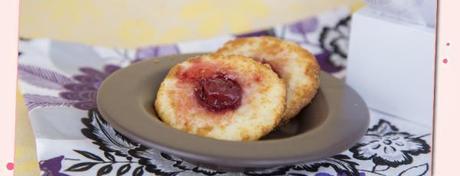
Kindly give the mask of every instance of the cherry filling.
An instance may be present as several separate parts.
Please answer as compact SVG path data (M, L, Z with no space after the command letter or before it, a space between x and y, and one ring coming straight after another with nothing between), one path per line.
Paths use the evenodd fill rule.
M209 110L214 112L218 112L227 110L235 109L241 105L242 90L239 84L235 81L229 78L222 74L216 74L211 77L205 78L200 79L196 88L195 89L195 95L200 103L200 104L204 106Z

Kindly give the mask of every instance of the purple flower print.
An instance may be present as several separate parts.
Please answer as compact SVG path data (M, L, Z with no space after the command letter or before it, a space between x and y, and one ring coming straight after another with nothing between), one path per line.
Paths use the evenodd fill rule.
M341 71L344 68L342 67L333 65L330 61L330 58L332 54L333 53L326 51L323 52L315 55L315 56L322 70L329 73L333 73Z
M39 162L39 167L42 172L43 172L42 176L70 176L66 174L60 172L62 165L62 161L64 158L64 156L60 156L46 160L43 161L43 160Z
M53 89L57 90L62 89L62 85L65 84L71 83L74 81L66 76L54 71L39 67L30 65L20 64L18 66L18 75L21 80L35 86L49 89Z
M104 79L112 73L121 67L114 65L106 65L103 70L104 71L99 71L95 69L87 67L80 68L80 70L83 74L72 77L78 82L66 84L63 87L67 90L58 94L64 99L74 101L73 106L76 108L83 110L88 110L96 107L96 100L97 90Z
M46 95L28 94L24 94L25 103L29 110L29 111L35 108L40 107L59 106L72 106L74 102L69 100L63 99L59 97L50 96Z
M135 62L148 58L158 57L163 56L177 54L180 52L178 47L176 45L172 44L168 45L160 45L156 46L142 47L136 50L135 58L137 58L132 62Z
M288 29L293 33L304 35L308 33L313 32L317 29L319 22L317 18L307 18L309 19L302 20L292 24L288 26Z

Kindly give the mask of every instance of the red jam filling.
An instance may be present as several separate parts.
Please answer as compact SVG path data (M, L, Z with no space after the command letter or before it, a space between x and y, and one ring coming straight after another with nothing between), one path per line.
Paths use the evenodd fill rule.
M195 89L195 95L200 103L209 110L214 112L218 112L235 109L240 106L241 102L242 92L241 86L235 81L229 78L223 74L216 74L212 76L207 78L203 78L199 80L197 85Z

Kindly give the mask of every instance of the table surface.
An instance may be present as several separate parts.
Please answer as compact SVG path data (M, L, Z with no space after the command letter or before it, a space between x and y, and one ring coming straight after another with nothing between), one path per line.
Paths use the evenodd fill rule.
M111 47L135 48L141 46L162 43L168 43L186 40L200 39L230 33L235 33L258 29L281 23L286 23L328 10L342 5L346 5L356 9L364 5L360 0L317 0L313 1L291 0L282 1L264 0L254 0L216 1L204 0L188 1L174 0L170 1L150 0L133 0L129 1L115 0L110 1L74 0L45 0L41 1L29 0L22 0L20 14L20 36L27 38L48 38ZM36 156L34 137L23 98L18 91L17 96L16 144L15 169L15 175L26 176L34 176L39 175L38 163Z

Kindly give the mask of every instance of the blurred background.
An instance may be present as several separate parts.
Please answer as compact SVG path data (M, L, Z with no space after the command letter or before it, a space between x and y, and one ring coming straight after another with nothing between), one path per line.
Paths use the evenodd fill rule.
M286 0L282 1L274 0L234 0L230 1L196 0L192 1L176 0L163 1L157 0L115 0L105 1L83 0L22 0L20 12L20 38L47 38L111 47L133 48L148 45L207 38L229 33L239 33L263 28L279 24L291 22L342 6L349 6L353 11L363 6L362 0ZM15 175L23 176L28 175L34 176L39 175L38 163L36 157L34 138L23 99L18 92L16 132L16 162Z
M345 5L358 8L361 4L360 0L286 0L281 2L277 0L234 0L230 1L196 0L191 1L177 0L114 0L104 1L82 0L43 0L39 1L31 0L23 0L21 5L20 20L20 36L25 37L43 37L108 46L129 47L134 47L159 43L169 43L184 40L200 39L230 33L237 33L271 26L275 24L290 22L316 14L329 9Z

